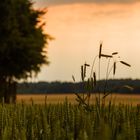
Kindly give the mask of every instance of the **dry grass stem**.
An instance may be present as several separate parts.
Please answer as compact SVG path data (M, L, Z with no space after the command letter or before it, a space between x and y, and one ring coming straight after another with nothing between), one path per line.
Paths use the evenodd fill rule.
M112 58L112 55L101 54L101 57Z
M113 67L113 75L115 75L116 71L116 62L114 62Z
M94 71L93 75L94 81L94 86L96 86L96 82L97 84L96 79L96 73Z
M121 61L119 62L129 67L131 67L131 65L123 61Z
M112 55L117 55L119 53L117 52L113 52Z
M99 55L99 60L101 58L102 48L102 43L100 44Z

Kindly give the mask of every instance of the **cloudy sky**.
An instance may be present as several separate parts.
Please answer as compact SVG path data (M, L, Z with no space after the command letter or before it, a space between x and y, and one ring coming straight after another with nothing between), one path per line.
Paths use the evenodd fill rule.
M123 67L122 65L118 64L116 78L140 78L140 65L139 61L140 44L139 40L140 36L140 2L137 0L74 0L36 0L35 7L37 8L48 7L48 13L42 18L46 23L45 31L55 37L55 40L49 43L48 52L49 59L51 63L47 66L42 67L42 71L41 72L36 79L40 81L53 81L57 80L66 81L70 81L72 80L71 76L73 75L76 77L77 81L80 80L80 66L86 62L91 64L94 58L98 53L99 45L100 41L103 41L103 49L104 53L111 53L114 51L118 51L121 58L119 59L126 61L132 65L132 68ZM106 66L107 60L105 59L101 67L102 69L101 74L102 78L106 77L105 76ZM95 71L98 71L96 67L95 66Z
M59 5L63 4L67 4L82 3L96 3L100 4L113 3L125 3L123 4L128 3L133 3L138 1L140 0L37 0L35 1L41 5L47 4L48 6L53 5L61 4Z

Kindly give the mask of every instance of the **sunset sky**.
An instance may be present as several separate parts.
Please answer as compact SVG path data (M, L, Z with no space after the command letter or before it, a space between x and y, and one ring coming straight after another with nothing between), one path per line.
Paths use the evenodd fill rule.
M124 60L132 65L132 67L128 68L118 63L117 72L115 78L134 78L132 79L140 78L140 59L139 61L140 53L140 2L137 0L119 0L55 0L36 0L34 6L37 8L43 8L47 7L48 11L46 15L43 19L46 23L45 31L54 37L56 40L49 42L48 51L48 55L50 62L51 62L49 66L43 66L41 71L36 80L39 81L54 81L58 80L63 81L72 81L72 76L73 74L78 82L80 79L80 66L86 62L92 64L93 59L98 53L99 45L101 40L103 43L103 52L109 54L115 51L119 51L120 60ZM106 64L107 60L105 58L102 65L101 63L101 78L104 78L105 73L106 69ZM98 71L96 67L95 67L94 71Z

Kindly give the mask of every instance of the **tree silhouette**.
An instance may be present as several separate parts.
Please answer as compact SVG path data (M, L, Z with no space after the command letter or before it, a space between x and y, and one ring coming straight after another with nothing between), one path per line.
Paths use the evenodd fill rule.
M2 0L0 3L0 11L1 9L0 16L0 93L1 97L4 97L4 102L9 103L11 99L14 103L16 95L16 83L19 79L26 78L30 76L34 73L38 73L40 70L40 66L43 64L48 64L48 59L46 55L46 53L44 49L46 45L49 38L49 35L48 35L43 32L43 28L44 22L42 25L40 17L46 13L42 10L37 10L33 8L33 3L29 0Z

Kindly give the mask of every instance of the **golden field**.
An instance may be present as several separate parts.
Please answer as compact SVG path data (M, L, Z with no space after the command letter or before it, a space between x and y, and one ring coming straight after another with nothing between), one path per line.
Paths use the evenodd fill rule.
M17 95L17 103L22 103L20 102L28 103L32 103L32 102L36 104L44 104L45 102L49 104L50 103L54 104L59 103L60 103L64 102L66 98L67 98L70 103L76 103L76 95L74 94L46 94L48 95L41 94L43 95L37 94L36 95L30 94L26 95L28 94L24 95ZM118 104L118 103L131 104L135 105L140 104L140 95L130 94L114 94L111 96L110 94L106 99L106 101L112 100L113 103ZM95 101L95 94L91 96L91 103L94 103ZM97 96L98 98L98 95Z

